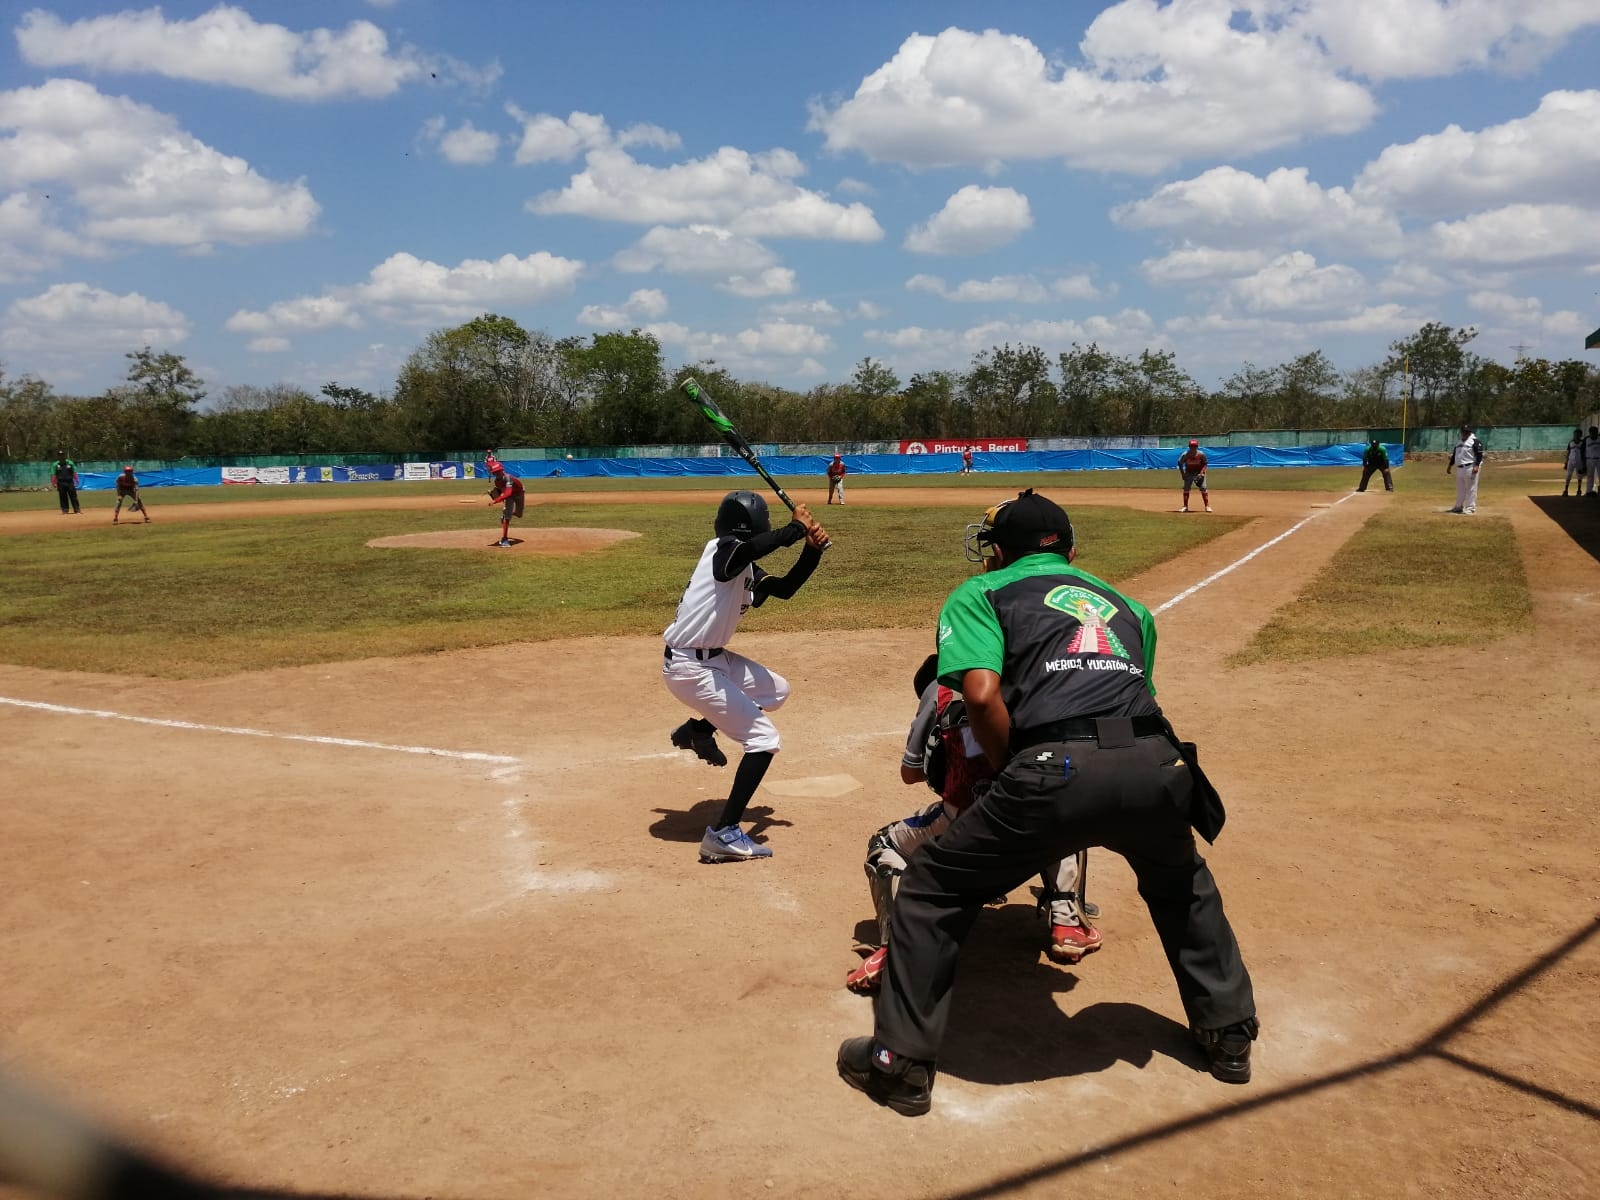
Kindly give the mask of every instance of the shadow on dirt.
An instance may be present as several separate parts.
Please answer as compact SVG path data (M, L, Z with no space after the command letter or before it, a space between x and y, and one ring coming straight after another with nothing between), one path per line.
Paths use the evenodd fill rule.
M675 842L700 842L707 828L719 818L726 798L710 798L698 802L687 811L662 808L652 809L661 817L649 827L650 835L660 840ZM746 810L742 823L753 840L761 842L766 831L774 827L790 827L794 822L773 818L773 809L767 806L753 805Z
M1518 994L1600 934L1599 914L1561 943L1504 981L1409 1048L1357 1066L1256 1095L1243 1102L1164 1124L973 1187L943 1194L941 1200L983 1200L1028 1191L1049 1180L1059 1186L1069 1174L1082 1167L1099 1164L1128 1151L1365 1078L1372 1078L1425 1059L1445 1062L1600 1124L1600 1107L1509 1072L1476 1061L1449 1048L1449 1041L1509 998ZM1077 1022L1096 1009L1126 1009L1138 1006L1096 1005L1071 1019L1074 1031L1082 1035ZM1182 1061L1196 1061L1185 1052ZM1268 1024L1262 1037L1271 1036Z
M1600 494L1580 498L1571 496L1529 496L1530 501L1553 521L1581 548L1600 562Z

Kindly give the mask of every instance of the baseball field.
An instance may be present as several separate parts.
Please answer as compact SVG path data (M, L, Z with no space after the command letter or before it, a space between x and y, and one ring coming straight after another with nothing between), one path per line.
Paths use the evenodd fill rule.
M105 493L68 518L39 492L0 497L0 1063L158 1156L231 1187L300 1195L412 1198L803 1196L1565 1197L1591 1194L1600 1172L1600 831L1594 789L1600 500L1562 498L1555 463L1488 463L1476 516L1447 515L1454 488L1438 461L1397 470L1395 493L1352 494L1355 471L1213 471L1213 514L1178 514L1174 473L851 480L846 508L824 507L821 480L784 480L825 522L836 543L799 597L747 614L734 645L789 677L795 693L776 719L784 744L750 812L772 860L703 867L695 849L732 779L667 742L684 713L659 682L660 641L724 486L532 481L516 547L491 551L499 524L470 483L146 491L153 523L112 527ZM1123 862L1092 851L1089 884L1105 946L1075 969L1051 964L1027 889L984 911L966 946L932 1114L906 1121L843 1085L833 1067L839 1040L871 1031L871 1003L840 986L873 916L860 864L869 833L925 800L897 771L937 604L965 573L962 526L1026 484L1063 503L1079 529L1081 563L1156 611L1158 698L1183 737L1199 742L1230 815L1207 854L1254 979L1262 1026L1249 1086L1218 1084L1191 1046L1164 955Z

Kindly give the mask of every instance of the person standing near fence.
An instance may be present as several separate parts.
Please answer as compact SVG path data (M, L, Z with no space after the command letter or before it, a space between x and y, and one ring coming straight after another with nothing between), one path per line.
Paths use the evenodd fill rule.
M962 452L962 466L960 472L962 474L968 474L973 473L973 454L970 446L964 446Z
M1567 496L1575 478L1577 488L1571 493L1576 496L1583 496L1586 471L1585 437L1581 427L1574 429L1573 436L1566 449L1565 460L1565 475L1562 496Z
M1456 478L1456 505L1448 511L1457 514L1475 514L1480 469L1485 453L1482 443L1475 435L1470 424L1464 422L1460 428L1461 440L1452 452L1446 467L1447 474L1454 471Z
M66 515L70 512L75 515L82 515L78 495L79 477L74 463L63 450L54 464L51 483L58 493L61 514Z
M1585 470L1588 482L1587 495L1592 498L1600 488L1600 426L1591 425L1584 444Z

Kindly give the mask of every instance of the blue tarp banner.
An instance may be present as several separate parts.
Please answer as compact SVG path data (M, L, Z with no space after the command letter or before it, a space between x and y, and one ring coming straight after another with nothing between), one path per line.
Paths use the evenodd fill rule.
M162 469L136 472L142 488L213 486L222 484L261 485L444 479L483 481L483 463L443 461L439 462L340 466ZM751 468L739 457L697 458L611 458L507 461L506 468L520 478L641 478L750 476ZM979 472L1037 473L1100 470L1176 470L1181 449L1127 448L974 453L973 466ZM1353 444L1307 447L1218 447L1205 450L1210 468L1269 467L1359 467L1367 445ZM954 474L962 468L960 453L844 455L849 473L859 475ZM824 477L830 455L763 457L763 463L773 475ZM80 472L80 489L91 491L114 488L116 474ZM1402 466L1404 453L1399 445L1386 445L1392 467Z
M507 469L523 478L568 478L707 477L749 476L751 468L736 455L713 458L528 460L506 462ZM974 453L973 462L975 471L1023 473L1098 470L1176 470L1182 449L1131 448ZM1220 447L1205 450L1210 468L1360 466L1367 444L1306 447ZM961 455L954 454L885 454L843 455L843 461L851 474L868 475L954 474L961 469ZM773 475L824 477L830 455L762 457L763 464ZM1388 445L1391 467L1402 466L1403 456L1400 445Z

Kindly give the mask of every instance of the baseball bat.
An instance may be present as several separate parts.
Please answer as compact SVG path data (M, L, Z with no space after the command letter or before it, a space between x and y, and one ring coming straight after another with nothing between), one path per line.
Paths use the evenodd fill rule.
M783 488L764 466L759 457L716 403L693 378L686 378L679 387L733 449L756 471L792 513L797 506ZM831 547L831 541L825 541L822 548Z

